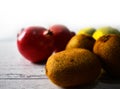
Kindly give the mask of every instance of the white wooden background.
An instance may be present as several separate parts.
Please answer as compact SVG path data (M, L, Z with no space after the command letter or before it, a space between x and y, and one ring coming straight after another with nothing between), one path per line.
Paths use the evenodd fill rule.
M0 42L0 89L64 89L55 85L50 81L48 79L46 75L45 74L45 70L44 68L45 64L33 64L23 58L19 53L17 49L16 42L14 41L10 42L11 41L7 42ZM100 80L95 83L95 84L82 87L70 88L73 89L120 89L120 81L118 80L108 80L110 81L104 80Z

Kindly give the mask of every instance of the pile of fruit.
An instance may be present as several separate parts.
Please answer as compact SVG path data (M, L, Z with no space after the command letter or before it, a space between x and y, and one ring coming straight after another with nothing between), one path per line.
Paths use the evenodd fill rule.
M29 27L24 29L18 34L17 39L17 43L19 52L28 60L34 63L42 62L42 61L46 60L45 71L46 69L46 74L51 81L55 84L62 87L67 87L80 86L93 83L94 82L101 77L101 75L103 71L114 77L120 78L120 33L117 29L110 27L102 27L97 29L93 28L87 28L81 29L76 33L72 31L69 30L66 26L62 25L53 25L47 30L46 28L42 27Z

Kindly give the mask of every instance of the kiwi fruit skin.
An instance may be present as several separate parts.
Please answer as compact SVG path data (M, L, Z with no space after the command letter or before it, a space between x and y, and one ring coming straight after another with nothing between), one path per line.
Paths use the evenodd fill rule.
M93 50L93 46L95 42L95 40L92 36L84 34L78 34L80 35L76 35L71 38L66 47L66 49L77 48L83 48L87 49L91 51Z
M67 87L80 86L94 82L98 77L100 73L101 69L100 61L99 60L95 54L94 54L90 51L86 49L76 48L73 49L65 50L52 55L48 58L45 68L46 70L46 74L51 81L55 84L62 87Z
M94 53L99 56L101 60L102 66L108 74L112 76L112 77L116 77L120 78L120 36L116 34L107 34L109 35L105 35L99 38L95 43L93 50Z

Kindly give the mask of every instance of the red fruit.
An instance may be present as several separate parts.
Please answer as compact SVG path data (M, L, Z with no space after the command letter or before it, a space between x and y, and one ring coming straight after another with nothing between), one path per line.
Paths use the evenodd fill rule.
M49 32L50 30L53 34L54 41L55 43L54 44L55 48L55 52L57 52L61 51L65 49L66 45L71 38L74 34L74 32L70 32L70 31L66 26L57 24L58 25L54 25L49 28Z
M52 34L48 32L45 28L41 27L37 27L33 26L35 27L29 27L23 30L18 34L17 39L17 46L19 51L25 58L34 63L37 63L42 61L47 60L47 59L53 52L54 48L53 44L54 44L52 37Z

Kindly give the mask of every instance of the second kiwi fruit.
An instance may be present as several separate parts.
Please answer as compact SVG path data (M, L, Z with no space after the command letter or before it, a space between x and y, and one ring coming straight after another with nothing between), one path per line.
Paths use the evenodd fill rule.
M93 50L93 46L95 42L95 40L92 36L84 34L78 34L80 35L76 35L71 38L66 47L66 49L77 48L83 48L87 49L91 51Z
M93 50L93 52L101 58L101 62L103 67L107 72L109 74L115 77L119 77L120 79L120 36L115 34L108 34L110 35L105 35L99 38L95 43Z

